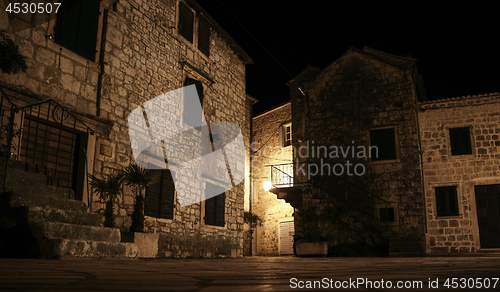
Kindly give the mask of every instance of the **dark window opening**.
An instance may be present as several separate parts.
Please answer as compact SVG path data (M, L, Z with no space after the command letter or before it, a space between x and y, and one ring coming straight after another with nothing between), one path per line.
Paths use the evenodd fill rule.
M206 188L206 197L210 199L205 200L205 225L221 226L225 226L225 193L223 188L209 183L207 183Z
M204 95L202 82L191 78L186 78L184 85L185 86L195 85L197 92L198 96L198 100L184 97L183 118L184 123L192 127L200 127L202 119L203 113L203 103Z
M68 49L92 61L95 61L98 28L100 9L100 0L63 0L62 3L61 8L57 16L57 24L55 30L55 42Z
M380 220L384 222L394 222L395 219L394 214L394 208L381 208L379 209L380 215Z
M451 149L452 155L461 155L472 154L472 149L471 142L470 131L469 127L463 127L461 128L453 128L449 129Z
M448 187L436 187L435 190L436 202L437 216L455 216L459 215L458 203L457 194L457 186L450 186Z
M174 209L174 202L175 187L173 179L176 173L169 170L150 170L154 172L158 172L160 177L159 181L152 185L146 188L145 203L145 207L144 214L151 217L160 218L173 219Z
M178 30L180 34L181 35L187 40L192 43L193 43L194 26L194 12L187 6L184 3L180 2L179 5L179 17Z
M397 158L396 147L395 132L395 128L387 128L389 129L371 130L370 133L370 140L371 144L370 153L372 161L392 160Z
M198 32L199 30L198 37L198 47L201 52L207 56L209 56L210 48L210 27L207 21L205 20L200 19L199 23L199 27Z

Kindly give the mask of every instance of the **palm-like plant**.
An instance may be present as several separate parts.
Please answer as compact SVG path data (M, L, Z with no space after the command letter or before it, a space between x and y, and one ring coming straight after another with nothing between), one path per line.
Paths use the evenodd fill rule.
M123 180L123 173L121 172L112 174L106 175L102 179L95 176L89 174L90 184L91 188L95 190L97 194L103 202L105 202L104 214L105 218L104 226L109 227L114 227L114 220L113 216L114 210L114 203L118 195L121 191L122 184Z
M141 167L136 164L132 164L123 170L125 180L127 185L133 186L134 195L135 195L134 209L132 215L132 223L130 229L131 232L144 232L144 217L145 189L155 183L159 180L159 173L152 172L151 170L147 169Z

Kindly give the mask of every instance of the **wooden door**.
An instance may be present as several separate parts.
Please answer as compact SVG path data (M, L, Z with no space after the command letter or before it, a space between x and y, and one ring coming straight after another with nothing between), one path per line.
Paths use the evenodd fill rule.
M477 213L480 237L480 242L481 248L500 248L500 185L491 185L487 186L478 186L475 188L476 198Z

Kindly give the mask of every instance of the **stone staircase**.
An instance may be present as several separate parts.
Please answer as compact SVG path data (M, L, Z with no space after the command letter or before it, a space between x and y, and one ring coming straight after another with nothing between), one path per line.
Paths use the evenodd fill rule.
M73 195L68 189L55 187L47 185L48 178L45 174L27 171L25 163L13 162L8 165L6 191L0 195L0 253L0 257L56 258L69 257L102 257L133 258L137 256L138 250L137 246L133 243L120 242L120 231L116 228L102 227L103 217L97 214L89 213L87 207L83 202L71 199ZM5 163L1 162L1 181L2 183ZM27 169L36 171L40 168L29 165Z

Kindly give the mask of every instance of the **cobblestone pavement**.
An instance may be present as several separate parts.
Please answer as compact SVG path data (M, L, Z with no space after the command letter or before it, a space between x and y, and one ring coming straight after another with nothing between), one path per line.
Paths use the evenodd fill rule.
M316 288L326 288L321 290L352 291L387 291L391 290L448 291L458 290L479 291L500 291L500 281L492 288L500 274L500 257L438 257L416 258L307 258L285 257L249 257L236 259L159 259L155 260L89 259L39 260L23 259L0 259L0 291L218 291L278 291L315 290L307 287L317 281ZM397 285L409 286L418 285L415 289L398 289ZM450 286L457 285L456 289L445 287L447 278ZM474 289L460 289L464 285L474 286ZM485 289L476 287L487 285L491 288ZM432 286L437 288L429 288L429 277ZM454 281L450 278L460 278Z

